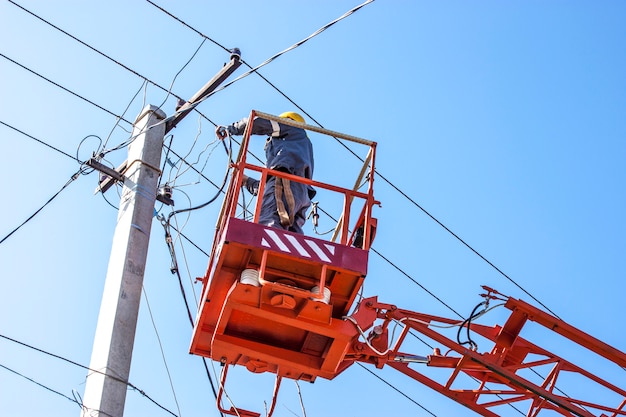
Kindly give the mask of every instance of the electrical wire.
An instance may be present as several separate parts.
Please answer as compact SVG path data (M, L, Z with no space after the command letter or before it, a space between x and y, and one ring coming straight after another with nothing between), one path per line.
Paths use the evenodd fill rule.
M74 181L81 175L82 168L71 176L69 180L54 194L38 209L19 225L10 232L0 240L0 245L2 244L11 236L31 220L37 215L49 204L64 190Z
M411 276L405 271L376 249L372 247L369 249L382 259L392 266L399 272L415 284L417 285L428 294L457 315L461 318L463 318L463 316L437 296L433 293ZM321 209L318 204L318 210L323 213L336 223L337 221L335 218L322 208Z
M304 405L303 399L299 383L298 384L298 380L294 380L297 390L300 402L301 408L303 415L303 417L306 417L306 411Z
M170 269L172 274L176 274L178 279L179 287L186 309L191 326L193 327L194 321L190 306L187 299L182 280L176 259L175 249L172 240L171 234L169 231L169 224L167 219L163 216L161 216L161 224L163 225L165 232L165 239L169 249L172 261L172 265Z
M111 57L103 52L74 36L31 11L11 0L6 0L10 3L24 11L39 20L48 25L84 46L123 68L128 71L147 82L168 93L168 89L151 80L117 60ZM178 99L183 99L173 94L172 95Z
M469 317L463 321L461 325L458 327L457 336L457 343L462 346L468 344L470 345L470 350L477 351L478 345L472 340L470 331L471 325L471 321L476 318L480 316L480 313L475 313L481 306L485 305L485 309L488 305L488 300L482 302L475 306L471 313ZM467 341L461 342L460 338L461 332L465 326L467 330Z
M121 116L122 118L127 113L131 106L134 101L139 94L143 89L144 93L144 103L141 108L145 108L145 92L147 85L147 81L143 79L141 86L133 96L126 107ZM119 126L119 122L123 119L118 118L115 123L101 147L101 151L105 149L112 135L115 130L115 128ZM128 135L133 133L122 128Z
M9 3L15 6L58 31L91 50L140 78L145 82L150 84L156 87L179 100L185 101L183 98L148 78L124 64L108 55L96 48L90 45L38 15L22 6L12 0L8 0ZM217 125L195 108L194 110L197 112L204 118L214 125ZM122 119L123 120L132 125L129 121ZM193 53L192 60L195 55L195 53ZM109 113L113 113L106 110Z
M169 381L170 386L179 415L181 415L180 407L178 401L172 379L167 362L159 333L152 312L146 290L144 285L142 285L142 293L144 297L153 328L155 332L161 355L166 371Z
M187 275L189 279L189 283L193 294L196 308L198 307L199 303L198 295L197 294L195 290L194 282L192 280L192 276L189 264L187 257L187 254L185 250L185 247L179 239L179 244L181 249Z
M132 125L132 122L122 118L111 111L84 97L63 86L58 83L23 65L1 53L0 52L0 56L25 70L37 76L59 88L84 101L85 101L103 111Z
M363 3L353 8L345 13L341 16L323 26L305 38L270 57L263 62L242 75L225 84L214 92L220 91L253 73L256 73L259 69L275 60L281 56L299 47L305 43L323 32L335 24L351 15L360 9L373 2L375 0L368 0Z
M359 366L381 381L413 403L428 413L432 416L437 417L437 415L432 412L400 390L392 384L381 377L377 374L373 372L362 364L357 361L357 365Z
M283 95L286 99L287 97L264 77L258 73L259 69L275 60L281 56L299 47L311 39L315 37L338 22L346 18L360 9L374 1L375 0L367 0L367 1L351 9L338 18L328 23L314 32L312 34L270 57L260 64L255 67L248 65L245 61L241 60L249 69L248 71L229 82L223 85L194 104L194 108L198 104L214 94L227 88L231 85L237 82L253 73L257 74ZM212 42L226 51L231 52L233 51L225 47L189 25L160 6L150 0L146 0L147 2L189 28L202 37ZM289 98L288 100L295 105Z
M44 141L33 136L11 125L0 120L0 124L1 124L27 137L53 150L77 162L82 164L84 162L77 159L79 158L73 156L68 153L57 148L49 144Z
M73 365L89 371L90 372L99 374L126 385L130 388L139 393L144 397L163 410L176 417L176 414L161 405L136 386L128 381L122 379L102 371L92 369L87 366L81 364L56 354L51 353L42 349L33 346L17 340L4 335L0 334L0 338L7 340L14 343L60 360L64 361Z
M66 395L39 382L16 371L0 363L0 368L2 368L33 383L49 391L70 401L75 403L83 410L87 409L83 404L74 398L69 397ZM99 413L110 416L111 415L100 410L89 409L91 411L96 411Z
M172 260L171 272L177 275L181 292L187 311L190 322L193 327L194 324L193 317L185 294L184 287L176 259L174 244L170 231L171 224L171 220L175 215L200 209L205 207L214 202L222 193L226 185L231 167L228 165L221 185L215 195L206 202L196 206L170 212L167 218L163 215L159 215L159 220L164 228L165 240L168 246Z
M179 210L171 211L166 220L164 215L160 215L161 224L163 225L165 233L165 239L169 249L172 260L172 267L171 271L177 275L178 280L181 293L188 315L191 325L193 328L194 322L184 288L184 287L176 259L175 249L173 243L170 231L171 225L171 220L175 215L186 212L194 211L205 207L212 203L222 194L227 182L229 171L230 173L230 164L228 166L224 176L222 184L214 196L206 202L197 206ZM203 357L203 360L207 375L215 398L217 398L217 393L205 359Z
M411 198L396 186L389 180L377 171L376 174L394 189L435 222L458 241L494 269L501 275L504 277L548 311L556 317L560 319L560 317L534 296L527 291L519 284L490 261L459 236L446 226L434 216Z
M166 96L162 102L157 108L161 108L166 102L169 96L172 95L171 91L177 78L182 72L191 62L193 60L204 44L206 40L204 39L203 39L199 46L196 49L192 55L187 61L179 70L175 75L172 80L170 84L170 87L168 88ZM178 99L181 100L183 99Z

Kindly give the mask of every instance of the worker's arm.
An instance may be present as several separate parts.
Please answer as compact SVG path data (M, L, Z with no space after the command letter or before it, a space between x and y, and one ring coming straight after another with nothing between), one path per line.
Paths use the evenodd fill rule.
M252 134L257 135L265 135L277 137L281 135L281 129L284 125L264 119L258 118L254 120ZM228 135L242 135L244 132L248 122L248 118L246 118L227 126L217 126L216 131L217 136L221 139L223 139Z

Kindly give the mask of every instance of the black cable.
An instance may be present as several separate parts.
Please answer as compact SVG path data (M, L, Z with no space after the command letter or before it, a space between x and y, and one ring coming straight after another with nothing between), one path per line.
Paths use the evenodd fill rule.
M1 53L0 52L0 56L20 67L25 70L37 76L59 88L83 100L105 112L128 123L128 124L132 125L132 122L129 121L90 100L55 82L33 70L23 65Z
M172 217L178 214L191 211L194 211L205 207L212 203L222 194L227 182L230 169L230 164L225 173L221 187L218 190L215 195L206 202L196 206L170 212L167 218L161 214L160 219L165 231L165 237L172 259L172 263L171 272L177 274L178 276L181 292L186 306L191 324L194 325L193 317L186 296L179 271L177 265L173 242L170 231Z
M177 263L174 245L171 234L169 230L169 223L162 214L159 218L164 229L165 236L165 240L169 250L172 264L170 268L171 273L177 275L179 285L186 309L188 316L190 322L193 328L194 321L184 288L181 275Z
M170 94L179 100L184 100L184 99L148 78L101 51L74 36L31 11L11 0L7 0L12 4L34 17L74 40L105 58L121 67L147 82L167 93ZM216 124L196 109L193 109L202 117L203 117L214 125Z
M98 373L118 382L126 385L139 393L154 404L170 414L177 417L175 413L172 412L154 400L143 391L131 383L115 376L101 371L92 369L87 366L83 365L71 360L25 343L1 334L0 337L4 339L28 348L47 355L66 362L94 373Z
M78 404L82 409L83 405L73 398L71 398L60 392L53 389L22 374L0 363L0 367L8 371L29 381L51 392L67 399Z
M560 317L520 285L470 245L441 222L425 209L397 187L381 174L377 171L374 172L382 179L425 214L461 243L504 277L507 279L544 308L556 317L560 319Z
M0 245L5 242L8 238L16 232L22 227L36 216L40 212L50 203L66 188L75 180L81 175L81 169L71 176L71 178L61 187L62 188L58 191L51 197L38 209L18 226L10 232L0 241Z
M166 242L168 245L172 259L172 264L175 268L171 271L176 273L178 278L180 290L186 307L191 326L194 327L194 322L184 289L181 276L177 265L173 242L169 230L171 226L171 219L174 215L203 208L214 202L223 192L225 186L226 186L230 169L230 164L225 173L222 184L214 196L206 202L200 205L184 209L173 211L168 215L167 219L163 216L161 216L161 222L165 230ZM217 400L217 392L212 378L206 363L206 359L203 358L205 369L214 395ZM229 160L232 160L232 154L229 154ZM232 150L232 144L230 148ZM223 413L219 413L223 416Z
M463 316L450 306L429 290L425 287L394 263L382 254L372 247L370 250L376 254L403 275L421 288L427 293L460 317L463 318ZM331 219L335 222L338 222L335 218L323 209L318 206L318 210L327 215Z
M34 136L28 134L21 130L2 121L0 121L0 125L1 124L39 143L50 148L59 153L81 164L84 163L77 158L49 144L44 141L34 137Z
M478 346L471 338L470 329L471 325L471 321L481 315L475 312L483 305L487 306L485 300L474 307L469 317L464 320L462 324L458 326L457 335L457 343L460 345L464 345L469 344L471 349L476 350ZM462 329L466 326L467 328L467 341L461 343L460 336Z
M216 399L217 399L217 392L207 363L207 359L206 357L202 357L202 359L207 377L208 377L213 394ZM224 417L224 414L221 410L219 411L221 416Z
M353 8L338 18L325 25L307 37L297 42L289 47L265 60L265 61L229 82L224 85L207 96L203 98L203 100L219 91L223 90L233 84L253 73L257 73L258 69L270 63L276 59L290 51L299 47L311 39L318 35L338 22L344 19L357 11L366 5L372 3L374 0L367 0L362 4Z
M174 226L170 224L170 227L176 231L178 235L182 237L193 246L197 249L208 258L210 255L209 253L201 248L195 243L192 241L184 234L175 227Z
M177 275L179 286L192 328L194 327L194 321L184 288L181 275L177 265L176 256L173 242L169 228L171 227L175 229L169 222L169 218L165 221L165 217L161 214L161 223L165 231L165 237L172 259L172 265L171 272ZM210 372L205 357L202 357L205 369L214 396L217 400L217 392ZM177 232L188 240L182 233L177 230ZM205 255L209 256L206 252L201 250ZM197 245L193 244L196 248L200 249ZM223 414L220 410L220 414L223 416Z
M413 403L421 408L432 416L436 417L438 416L423 406L418 402L403 392L392 384L373 372L362 364L357 362L360 367L368 372L375 377L406 398Z
M239 59L246 67L250 69L249 73L254 73L269 85L282 96L319 126L323 126L301 107L258 71L258 68L254 68L243 59ZM226 47L193 27L185 22L162 7L156 4L150 0L146 0L147 2L183 25L205 39L208 40L225 51L230 53L232 50ZM350 14L367 4L365 3L349 12ZM226 87L241 78L238 79L222 87L221 89ZM328 25L328 27L337 22L339 19Z
M450 306L430 291L395 264L375 249L370 247L370 250L377 254L380 257L392 266L398 271L421 288L427 293L460 317L462 318L463 316Z
M206 202L196 206L178 210L172 211L168 216L167 223L169 224L172 217L175 215L186 212L194 211L205 207L209 205L215 201L220 195L223 191L227 183L228 177L231 168L229 164L226 171L221 185L215 195ZM229 159L233 159L230 156Z
M94 47L81 40L36 14L11 0L8 0L8 2L14 5L36 18L69 37L86 47L109 60L118 65L137 76L166 92L168 92L168 90L134 70L113 58ZM173 94L173 95L179 99L181 98Z

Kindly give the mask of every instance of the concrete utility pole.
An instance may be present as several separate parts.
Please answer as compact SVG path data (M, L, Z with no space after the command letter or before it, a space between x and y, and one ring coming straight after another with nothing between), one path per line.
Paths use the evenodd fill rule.
M165 119L165 112L152 105L145 107L135 121L133 135L137 138L129 145L127 165L117 221L94 342L90 366L91 370L87 377L83 403L82 417L102 416L119 417L123 414L138 314L157 188L160 173L159 169L166 123L156 124Z
M230 61L195 95L181 106L173 116L166 119L163 111L154 106L147 106L135 120L133 132L134 141L129 145L127 160L116 170L107 167L93 159L86 163L109 176L99 185L98 191L104 192L117 181L123 180L124 184L101 305L83 401L82 417L104 416L109 417L122 417L123 415L141 295L151 227L160 173L160 163L164 136L168 132L235 71L241 65L239 49L235 48L231 51Z

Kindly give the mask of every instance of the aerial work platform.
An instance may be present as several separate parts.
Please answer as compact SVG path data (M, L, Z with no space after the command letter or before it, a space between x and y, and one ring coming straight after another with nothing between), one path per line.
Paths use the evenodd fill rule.
M353 362L344 360L346 352L359 335L354 325L344 320L358 296L367 272L368 252L377 222L372 217L372 206L378 204L373 195L375 143L270 115L252 111L249 121L258 117L300 127L341 140L351 141L369 147L361 172L355 175L355 188L349 189L300 177L248 163L246 157L253 122L248 124L225 198L218 223L208 268L203 280L203 291L190 348L191 353L207 357L226 365L242 365L252 372L273 372L280 378L285 377L313 382L318 376L328 379L335 377ZM334 194L341 205L335 208L339 218L334 224L334 232L330 238L312 237L258 224L264 185L269 174L312 186L322 195ZM249 220L240 218L243 176L246 169L262 176L253 218ZM364 184L365 192L357 191Z
M353 325L342 320L353 304L366 272L367 252L361 249L344 246L232 218L228 222L219 247L214 270L210 274L215 283L208 288L199 315L192 345L192 352L225 363L245 365L252 372L269 371L283 376L311 381L317 376L331 379L339 372L341 361L349 344L358 334ZM313 290L327 287L331 294ZM324 295L329 297L325 303Z

